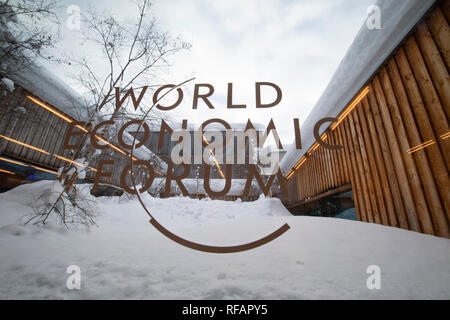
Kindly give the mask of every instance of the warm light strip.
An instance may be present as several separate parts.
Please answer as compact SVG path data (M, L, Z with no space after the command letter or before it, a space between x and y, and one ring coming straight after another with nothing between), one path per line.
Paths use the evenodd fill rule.
M316 142L313 147L311 151L314 151L318 149L319 148L319 144Z
M215 164L218 169L219 173L224 180L225 178L225 177L217 160L215 156L215 155L211 149L209 149L210 152L213 157ZM208 145L209 145L209 143L205 136L203 135L202 134L204 142Z
M96 135L94 136L100 141L106 144L117 151L125 155L127 155L127 153L121 149L112 144L106 140Z
M286 177L287 180L289 180L295 172L296 171L292 171L292 169L290 172Z
M0 169L0 172L14 175L14 173L6 170Z
M409 150L408 151L409 154L411 154L418 151L423 149L436 143L436 141L435 140L431 140L429 141L424 143Z
M52 155L62 160L66 161L70 163L72 163L82 167L86 167L86 165L82 164L77 162L61 156L54 154Z
M334 123L331 127L331 130L334 130L350 113L364 98L369 92L370 91L368 86L361 91L361 92L350 104L340 116L338 117L338 121ZM298 170L306 161L306 157L302 157L299 161L294 167L294 171ZM306 154L310 154L319 148L319 144L316 142L306 153ZM329 136L325 133L321 136L322 140L326 140ZM286 176L286 179L289 179L292 175L292 174Z
M0 157L0 160L6 161L11 163L26 167L29 167L29 165L19 162L4 158L5 157ZM54 171L46 169L31 165L31 167L32 167L38 170L54 174L59 175L56 171Z
M12 142L23 146L37 151L48 155L50 154L48 152L38 148L32 146L16 140L11 138L6 137L2 135L0 135L0 137L1 137L7 140Z
M90 132L89 131L83 127L79 125L76 125L76 127L80 129L86 133Z
M51 107L36 99L28 95L26 97L38 105L52 113L64 120L70 123L74 121L73 120L62 114L57 111Z
M350 113L362 100L369 92L369 87L367 87L362 90L362 91L352 102L346 109L338 118L338 121L331 126L331 130L334 130Z
M305 161L306 163L306 157L302 157L302 158L298 164L294 167L294 170L298 170L303 164Z
M430 145L436 142L434 141L436 140L430 140L426 142L419 145L408 150L408 152L415 151L415 150L420 148L424 146Z
M36 169L41 171L46 172L57 175L59 175L59 173L55 171L45 169L35 166L30 166Z
M450 132L447 133L440 136L440 138L444 140L445 139L449 138L450 136Z
M70 123L74 122L73 121L73 120L65 116L61 113L57 111L53 108L38 100L32 97L27 95L26 97L30 100L52 113L64 120ZM123 155L127 155L129 156L131 155L121 149L110 143L104 139L96 135L95 136L96 138L110 147L123 154ZM83 127L79 125L75 126L87 134L89 131ZM163 176L163 174L156 170L153 170L159 175ZM97 171L95 168L89 167L92 171ZM135 161L139 160L138 159L134 157L131 158ZM70 162L71 160L66 159L62 159ZM47 154L49 153L43 152Z
M0 157L0 161L1 160L15 164L26 167L27 167L29 166L20 162L15 161L2 157Z

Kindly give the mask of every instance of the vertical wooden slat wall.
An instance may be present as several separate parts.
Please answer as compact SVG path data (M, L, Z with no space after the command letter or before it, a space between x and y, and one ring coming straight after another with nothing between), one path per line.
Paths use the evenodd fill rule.
M368 85L369 92L336 128L327 130L327 142L344 146L342 150L326 150L321 146L309 152L305 162L299 167L288 181L290 194L286 202L290 208L309 199L351 183L358 220L403 228L433 235L450 238L450 182L449 178L450 150L449 120L450 114L450 30L449 26L450 10L450 0L446 0L439 3L371 79Z

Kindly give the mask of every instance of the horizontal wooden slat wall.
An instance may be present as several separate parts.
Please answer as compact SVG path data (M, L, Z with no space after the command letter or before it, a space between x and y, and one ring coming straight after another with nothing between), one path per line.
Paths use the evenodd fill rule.
M63 139L68 126L66 122L55 115L38 106L26 98L27 91L16 85L16 89L2 98L0 102L0 135L2 135L46 151L48 154L37 151L5 139L0 139L0 151L2 154L9 155L22 160L41 165L46 168L54 169L63 166L64 161L52 155L55 154L65 157L69 157L70 151L62 148Z
M450 37L449 20L450 0L446 0L439 3L396 52L386 62L368 84L369 92L337 127L327 132L327 143L343 145L342 151L326 150L320 146L308 154L307 159L288 181L290 195L286 202L289 207L343 185L351 183L358 220L402 228L433 235L450 238L450 182L449 177L450 155L449 123L450 111Z
M63 147L64 138L68 128L68 123L54 114L40 107L25 97L30 93L25 90L16 84L14 92L5 91L5 95L0 98L0 135L7 137L26 144L46 151L46 154L0 137L0 155L4 155L48 169L56 171L61 167L68 163L54 155L58 155L71 160L71 150L65 149ZM120 186L120 178L123 168L129 164L129 158L115 151L107 150L103 150L101 155L91 162L90 166L96 168L99 160L115 160L115 165L103 168L106 171L112 171L112 177L101 177L100 181L118 186ZM145 170L136 169L136 183L146 182L145 174ZM95 172L89 169L86 177L90 180L95 180Z

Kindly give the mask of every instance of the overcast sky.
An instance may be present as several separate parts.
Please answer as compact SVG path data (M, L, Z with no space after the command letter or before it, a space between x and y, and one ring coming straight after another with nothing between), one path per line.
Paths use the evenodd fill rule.
M366 10L376 0L287 0L283 1L267 0L155 0L152 10L162 28L174 36L180 36L193 45L191 49L176 56L169 74L164 76L166 83L179 83L191 77L196 77L195 83L209 83L214 85L215 91L212 101L217 109L211 110L201 103L198 110L192 110L192 94L193 84L186 88L183 104L170 113L173 118L198 123L211 118L222 118L230 122L246 122L249 117L254 122L266 124L273 118L284 144L292 143L294 133L292 118L299 118L303 122L324 90L367 16ZM283 99L279 105L270 109L255 109L254 82L272 82L277 84L283 92ZM131 5L126 1L97 0L93 1L64 1L63 5L78 5L83 12L89 5L112 10L118 15L130 15ZM79 32L66 29L67 13L62 9L60 16L62 24L60 49L74 53L88 52L89 48L79 46ZM247 109L226 109L227 82L234 83L234 103L247 104ZM66 76L67 66L54 66L59 75L76 89L76 85ZM269 89L263 98L270 100L271 94Z

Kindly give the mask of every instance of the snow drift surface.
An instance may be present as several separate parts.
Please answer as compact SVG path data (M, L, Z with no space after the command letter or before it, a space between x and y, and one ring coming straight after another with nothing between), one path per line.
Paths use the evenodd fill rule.
M0 195L0 299L94 299L313 299L330 298L334 299L427 298L450 299L450 240L372 224L336 219L309 217L292 217L277 199L261 199L252 203L194 200L185 198L155 199L145 195L144 200L158 221L174 232L191 240L213 245L232 245L254 240L287 223L292 227L287 233L265 246L246 252L225 255L197 252L179 245L164 237L148 223L148 218L136 199L116 198L98 198L96 204L98 228L92 228L90 232L73 232L52 224L42 227L20 225L21 217L31 212L30 205L42 189L49 188L52 182L39 182L28 185L24 185ZM82 281L80 290L66 289L66 270L69 265L78 265L81 269ZM369 265L378 265L381 269L381 290L369 290L366 285L367 277L366 270ZM87 193L87 186L80 187Z

